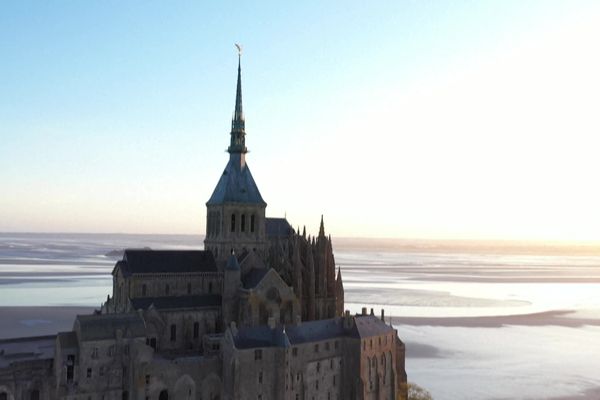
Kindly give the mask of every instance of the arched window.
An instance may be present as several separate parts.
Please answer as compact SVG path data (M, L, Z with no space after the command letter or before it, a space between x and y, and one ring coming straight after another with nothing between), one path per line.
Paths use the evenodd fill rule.
M147 288L146 284L143 284L142 287L142 296L146 296L147 292Z
M254 233L255 229L255 216L253 213L250 218L250 232L253 233Z
M244 214L242 214L241 217L241 232L245 232L246 215Z
M174 324L172 324L170 328L170 341L174 342L175 340L176 342L176 325Z
M231 232L235 232L235 225L236 223L235 218L235 214L232 214L231 217Z

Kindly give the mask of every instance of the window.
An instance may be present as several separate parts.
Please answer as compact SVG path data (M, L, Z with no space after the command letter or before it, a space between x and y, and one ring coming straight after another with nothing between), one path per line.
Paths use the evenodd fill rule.
M255 215L251 215L250 220L250 232L253 233L254 233L255 229Z
M327 342L325 344L325 350L329 351L330 349L330 344L331 343Z
M333 359L330 359L330 369L333 369L334 364Z
M314 347L314 352L317 353L319 352L319 344L315 344Z
M192 288L191 283L188 283L187 286L187 294L190 295L192 291Z
M338 341L336 340L334 343L334 348L337 349L338 349L339 345Z
M370 339L370 349L374 348L373 347L373 341L374 340Z
M293 349L292 347L292 356L296 357L298 354L298 348L294 347Z
M258 349L256 351L255 349L255 353L254 356L255 360L262 360L262 350Z
M317 372L320 372L320 362L317 362L317 368L316 366Z
M318 390L319 388L319 380L316 380L315 385L315 389Z
M336 384L336 377L334 374L333 379L333 385L335 388Z
M31 391L30 396L30 400L39 400L40 398L40 394L39 390L35 389Z
M245 232L246 215L244 214L242 214L241 217L241 232Z
M92 378L92 370L91 368L87 368L86 377L88 378Z
M154 337L150 339L150 345L155 351L157 347L156 345L157 343L156 341L156 337L155 339Z
M175 340L176 342L176 325L174 324L172 324L170 328L170 341L174 342Z
M99 374L100 376L104 376L104 367L100 367L99 370Z
M209 282L208 289L208 293L211 294L212 294L213 289L213 285L212 282Z
M165 294L168 295L169 295L170 288L168 283L167 285L166 283L165 290Z
M98 348L96 347L92 349L92 354L91 356L93 359L97 359L98 357Z
M123 391L122 396L122 400L127 400L129 399L128 392L129 391Z
M147 288L146 284L143 284L142 287L142 296L146 296L147 292Z
M231 232L234 232L235 230L235 214L232 214L231 217Z
M193 338L196 339L199 337L199 323L197 322L195 322L193 326Z
M125 355L129 355L129 346L127 343L123 348L123 352Z
M261 384L263 383L263 373L261 370L258 375L258 383Z
M1 392L0 395L0 400L8 400L8 396L6 392Z
M145 381L146 385L149 385L150 383L150 375L146 375L145 377Z

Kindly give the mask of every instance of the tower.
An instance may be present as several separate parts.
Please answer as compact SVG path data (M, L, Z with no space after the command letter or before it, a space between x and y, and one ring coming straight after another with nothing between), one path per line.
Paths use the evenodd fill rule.
M230 144L227 150L229 154L229 160L207 204L207 215L205 249L212 251L216 261L223 265L233 251L237 254L241 254L245 251L256 251L263 257L267 246L265 222L265 210L267 205L260 193L246 162L246 155L248 151L245 144L245 121L242 104L241 67L241 52L238 47L238 71L235 107L231 125Z

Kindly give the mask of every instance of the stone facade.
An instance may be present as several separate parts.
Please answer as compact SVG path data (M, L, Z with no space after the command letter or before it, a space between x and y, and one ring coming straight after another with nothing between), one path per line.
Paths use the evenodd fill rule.
M0 340L0 400L151 400L184 399L207 400L269 399L310 400L368 399L395 400L405 395L404 345L393 328L372 313L353 316L344 311L344 291L341 270L336 271L331 237L326 235L322 217L318 234L314 236L293 229L285 218L265 218L266 205L246 164L245 126L241 97L241 70L238 66L236 103L228 151L230 159L207 205L205 251L127 249L112 271L113 292L93 315L77 316L71 331L43 337Z

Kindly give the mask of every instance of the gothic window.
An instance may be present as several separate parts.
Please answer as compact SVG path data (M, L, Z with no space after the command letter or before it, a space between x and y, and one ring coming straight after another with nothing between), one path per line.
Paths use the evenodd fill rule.
M176 342L176 325L174 324L172 324L170 328L170 341L174 342L175 340Z
M250 218L250 232L253 233L254 233L255 229L255 216L253 213Z
M244 214L242 214L241 217L241 232L245 232L246 215Z
M187 293L188 295L191 294L191 288L192 290L191 283L188 283L187 286Z
M142 296L146 296L147 292L147 288L146 284L143 284L142 287Z
M193 326L193 338L196 339L199 337L199 323L197 322L195 322Z
M235 218L235 214L232 214L231 217L231 232L234 232L235 230L235 222L236 224Z

